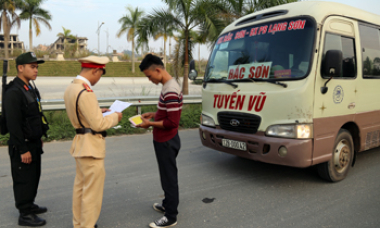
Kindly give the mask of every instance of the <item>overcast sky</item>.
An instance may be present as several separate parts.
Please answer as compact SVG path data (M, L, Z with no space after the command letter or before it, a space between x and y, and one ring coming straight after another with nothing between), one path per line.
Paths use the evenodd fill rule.
M126 6L138 7L148 13L155 9L166 8L166 4L159 0L66 0L48 0L41 6L52 14L52 20L50 23L52 27L51 31L43 25L41 25L41 33L39 37L33 37L33 45L36 46L39 44L51 45L57 38L57 34L63 31L62 26L71 30L72 35L75 35L88 38L88 48L92 51L96 51L98 46L98 36L96 32L99 23L105 22L101 27L99 38L100 40L100 51L105 53L107 46L107 32L108 38L109 51L114 49L119 52L131 49L131 43L126 41L126 35L118 39L116 35L121 25L118 20L127 13ZM380 0L330 0L333 2L337 2L353 6L376 14L380 14ZM10 32L19 34L19 39L24 42L25 47L29 45L28 25L28 21L22 21L20 30L14 29ZM161 38L159 40L148 43L154 51L159 52L163 42ZM207 59L209 54L209 50L205 45L201 50L201 57ZM194 51L194 57L198 59L198 48L196 47Z

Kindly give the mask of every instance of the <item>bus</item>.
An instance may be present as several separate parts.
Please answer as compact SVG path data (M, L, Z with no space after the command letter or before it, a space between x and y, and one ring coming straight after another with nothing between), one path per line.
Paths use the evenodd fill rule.
M353 7L338 3L314 1L303 1L278 6L247 15L235 21L225 28L215 43L206 67L202 88L202 111L199 132L203 146L249 159L266 163L302 168L316 166L319 174L322 178L332 182L342 181L354 164L357 153L380 146L380 77L380 16ZM197 72L190 68L189 78L197 76Z

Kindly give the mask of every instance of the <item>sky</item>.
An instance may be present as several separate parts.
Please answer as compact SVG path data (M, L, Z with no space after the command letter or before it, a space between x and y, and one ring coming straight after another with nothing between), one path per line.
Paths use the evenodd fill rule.
M100 29L99 40L99 48L102 53L106 52L108 44L108 51L115 50L119 52L126 50L131 50L131 43L126 41L126 34L119 38L116 35L122 25L117 21L122 17L127 14L126 6L131 6L134 8L138 7L146 13L150 13L155 9L166 8L166 4L159 0L64 0L46 0L40 7L49 11L53 17L50 23L52 30L41 24L41 34L37 37L33 33L33 47L40 44L49 45L56 41L58 33L63 32L62 26L71 30L71 34L88 38L88 49L97 53L98 45L98 35L96 32L100 24L104 22ZM380 0L329 0L332 2L337 2L353 6L371 13L380 14ZM13 28L10 33L19 35L19 39L24 42L25 47L29 45L28 21L22 21L20 29ZM159 52L163 46L163 41L161 38L156 41L152 40L149 44L151 51ZM201 59L207 59L210 52L209 46L201 45ZM198 60L198 48L197 45L193 52L193 56ZM174 43L172 41L172 51L174 47ZM167 53L169 48L167 43Z

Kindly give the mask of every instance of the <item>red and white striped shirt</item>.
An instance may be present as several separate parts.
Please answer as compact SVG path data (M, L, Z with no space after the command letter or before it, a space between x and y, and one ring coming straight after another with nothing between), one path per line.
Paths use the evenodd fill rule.
M183 95L179 85L174 78L165 83L162 88L160 98L157 107L157 111L155 115L155 121L159 121L163 120L164 129L154 127L153 132L153 139L158 142L164 142L169 140L173 138L177 133L182 109L183 99Z

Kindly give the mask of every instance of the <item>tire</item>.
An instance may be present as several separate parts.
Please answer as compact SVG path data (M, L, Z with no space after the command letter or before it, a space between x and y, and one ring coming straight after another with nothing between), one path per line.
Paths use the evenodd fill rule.
M337 182L343 180L347 175L352 165L354 154L354 146L352 137L349 131L344 129L340 129L340 130L335 141L332 157L329 161L318 165L318 172L320 177L328 181Z

